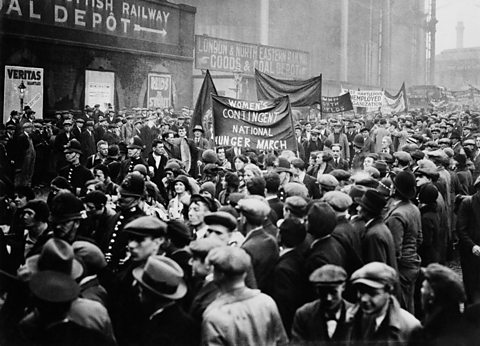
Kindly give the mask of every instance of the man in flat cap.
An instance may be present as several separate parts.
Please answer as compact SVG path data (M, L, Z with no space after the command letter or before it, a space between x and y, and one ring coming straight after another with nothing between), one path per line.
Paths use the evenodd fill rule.
M265 200L252 198L241 199L238 203L237 208L240 212L245 230L246 238L241 247L252 257L252 265L257 283L260 290L268 292L271 287L271 274L279 255L279 249L276 239L267 233L263 227L264 222L270 212L270 208L268 204Z
M216 238L222 241L224 245L235 246L239 246L243 243L245 239L241 233L236 231L237 227L237 221L235 217L231 214L225 211L219 211L210 213L205 216L204 221L207 226L207 237Z
M342 298L347 278L347 274L343 268L335 265L328 264L317 269L310 275L309 281L314 286L317 299L300 307L295 314L292 330L292 340L294 344L315 343L326 345L334 345L341 344L346 338L348 334L347 314L346 313L353 305Z
M351 310L353 316L350 321L351 325L349 340L352 345L383 345L387 344L404 345L408 344L412 332L420 327L420 323L412 314L401 308L394 294L398 281L397 272L391 267L383 263L377 262L371 262L353 273L350 279L357 292L357 298L358 310Z
M208 306L203 315L202 332L202 345L219 344L242 345L286 345L288 341L277 307L273 299L257 290L253 290L246 287L245 282L246 273L251 264L250 256L241 248L224 246L212 249L207 256L207 262L214 267L214 280L217 284L221 292L217 299Z

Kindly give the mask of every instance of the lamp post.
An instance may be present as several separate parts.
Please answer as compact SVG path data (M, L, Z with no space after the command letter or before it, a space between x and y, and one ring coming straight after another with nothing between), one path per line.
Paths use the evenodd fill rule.
M26 88L25 83L24 85L23 79L18 87L20 102L20 111L23 112L23 107L25 94Z
M239 99L240 90L240 86L243 78L242 72L240 69L236 69L233 74L235 86L236 96L237 99Z

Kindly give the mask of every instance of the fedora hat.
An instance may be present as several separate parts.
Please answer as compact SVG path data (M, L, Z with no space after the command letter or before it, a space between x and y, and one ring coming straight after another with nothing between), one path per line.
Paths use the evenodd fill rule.
M192 131L193 132L198 131L202 131L200 132L204 133L204 130L202 125L195 125Z
M133 276L141 285L157 295L174 300L178 300L185 296L187 289L186 283L183 278L184 273L181 267L173 260L164 256L150 256L147 261L144 267L138 267L133 270Z
M376 215L381 213L386 204L386 201L383 195L379 192L375 190L367 190L361 199L357 197L356 201L361 207L370 212Z
M79 285L68 275L54 271L47 270L34 274L29 282L29 286L30 290L34 296L44 301L52 303L59 303L70 302L76 299L80 292Z
M32 256L26 259L26 267L33 273L35 273L47 270L59 272L69 275L75 280L83 274L83 265L75 258L72 246L63 240L56 238L52 238L45 243L40 254Z

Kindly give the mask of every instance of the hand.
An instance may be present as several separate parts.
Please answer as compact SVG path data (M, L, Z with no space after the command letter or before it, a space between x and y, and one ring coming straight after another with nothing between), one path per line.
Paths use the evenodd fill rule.
M472 253L476 256L479 256L480 258L480 246L476 245L474 245L472 249Z

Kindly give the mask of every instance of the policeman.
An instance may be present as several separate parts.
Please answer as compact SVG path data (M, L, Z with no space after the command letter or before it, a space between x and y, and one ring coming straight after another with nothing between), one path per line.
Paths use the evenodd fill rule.
M90 180L94 178L93 174L90 170L83 166L80 162L80 156L82 153L82 148L80 143L77 139L72 139L66 146L64 152L66 161L68 162L68 166L65 167L60 170L59 175L67 179L74 189L74 193L78 196L84 193L85 183Z

